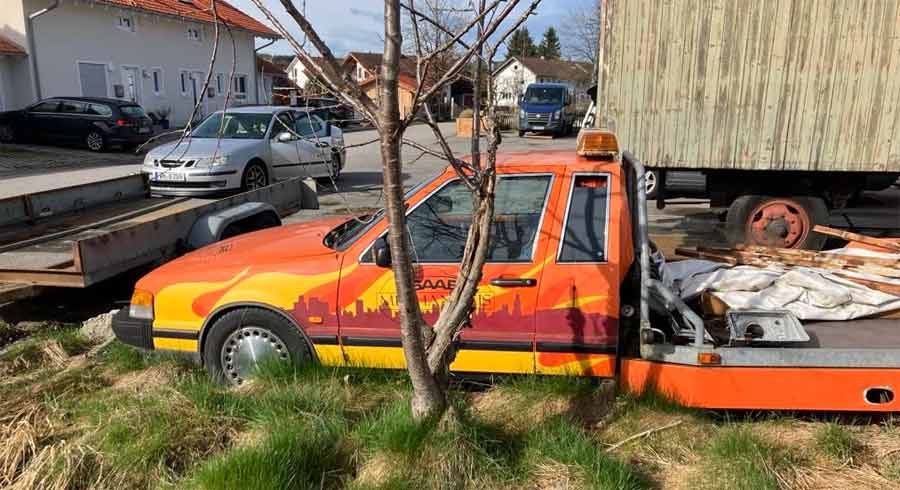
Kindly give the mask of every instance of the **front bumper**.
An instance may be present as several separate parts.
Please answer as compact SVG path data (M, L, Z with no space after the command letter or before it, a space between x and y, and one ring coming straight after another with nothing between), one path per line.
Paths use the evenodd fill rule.
M126 344L144 349L153 349L152 327L151 320L135 319L130 316L128 307L124 307L115 314L112 320L112 329L117 339Z
M562 128L562 120L549 120L545 122L528 121L520 118L519 123L519 131L526 131L536 132L547 131L556 131Z
M163 167L153 167L145 166L141 171L148 176L151 193L156 194L174 196L203 196L241 189L241 170L232 165L221 165L219 166L187 169L181 168L167 169ZM165 174L177 176L179 180L163 179Z

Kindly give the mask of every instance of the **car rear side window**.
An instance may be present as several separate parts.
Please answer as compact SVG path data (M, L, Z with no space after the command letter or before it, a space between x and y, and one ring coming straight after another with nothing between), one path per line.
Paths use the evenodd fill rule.
M87 106L86 113L91 115L108 116L112 115L112 111L107 105L93 103L89 103Z
M145 113L142 107L137 105L127 105L125 106L120 106L120 110L125 116L132 117L144 117Z
M588 175L576 174L573 179L566 211L562 241L557 262L601 263L607 260L606 253L608 208L609 202L609 180L607 175L593 174Z

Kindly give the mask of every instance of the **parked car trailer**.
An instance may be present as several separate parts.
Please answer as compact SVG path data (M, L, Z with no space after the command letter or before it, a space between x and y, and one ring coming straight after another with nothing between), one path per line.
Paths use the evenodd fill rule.
M893 34L900 25L900 0L878 2L846 1L821 9L817 3L802 1L674 0L666 3L653 0L608 0L600 53L602 61L598 110L601 124L616 130L621 142L655 170L700 170L705 174L712 207L728 207L727 229L731 241L806 248L821 247L825 238L810 231L815 224L827 222L830 211L845 207L876 176L885 176L888 181L900 174L900 117L900 78L893 75L900 60L900 39ZM887 230L900 226L900 218L874 224Z
M44 286L85 287L143 265L163 262L184 252L236 234L280 224L280 217L302 209L316 209L318 205L314 181L291 179L249 192L221 199L169 198L151 197L146 180L140 174L125 177L0 200L0 282Z

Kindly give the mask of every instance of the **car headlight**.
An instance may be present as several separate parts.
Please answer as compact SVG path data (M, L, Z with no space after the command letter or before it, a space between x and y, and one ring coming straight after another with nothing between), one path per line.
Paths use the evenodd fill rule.
M143 164L146 166L150 166L151 167L156 166L156 157L155 155L147 154L145 157Z
M560 118L561 116L561 110L558 110L553 113L553 119L555 120Z
M526 111L525 113L524 109L520 109L519 114L520 119L525 119L526 117Z
M214 157L206 157L198 158L196 164L198 166L210 166L223 165L227 164L229 160L227 155L217 155Z

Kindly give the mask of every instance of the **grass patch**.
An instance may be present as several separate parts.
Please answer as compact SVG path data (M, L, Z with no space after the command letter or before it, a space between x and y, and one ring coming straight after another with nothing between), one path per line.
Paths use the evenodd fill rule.
M123 373L141 370L160 362L158 357L127 345L117 340L114 340L100 352L98 356L102 364L108 367L117 373Z
M789 453L784 449L775 446L757 436L749 426L729 424L719 429L701 453L704 468L699 473L699 481L695 482L699 488L729 488L739 490L773 490L779 488L779 478L777 472L786 468L792 464Z
M815 439L818 448L830 456L838 460L843 461L850 459L853 455L858 445L856 440L852 433L845 427L832 422L821 426L816 430Z
M234 449L205 463L185 482L179 483L178 488L265 490L272 489L299 490L337 487L349 469L349 457L340 444L341 427L295 421L285 421L258 446Z
M648 479L632 467L607 454L596 442L573 421L564 417L558 417L549 421L541 427L529 434L526 451L535 468L542 460L554 461L576 469L580 477L584 479L586 488L635 490L650 487Z

